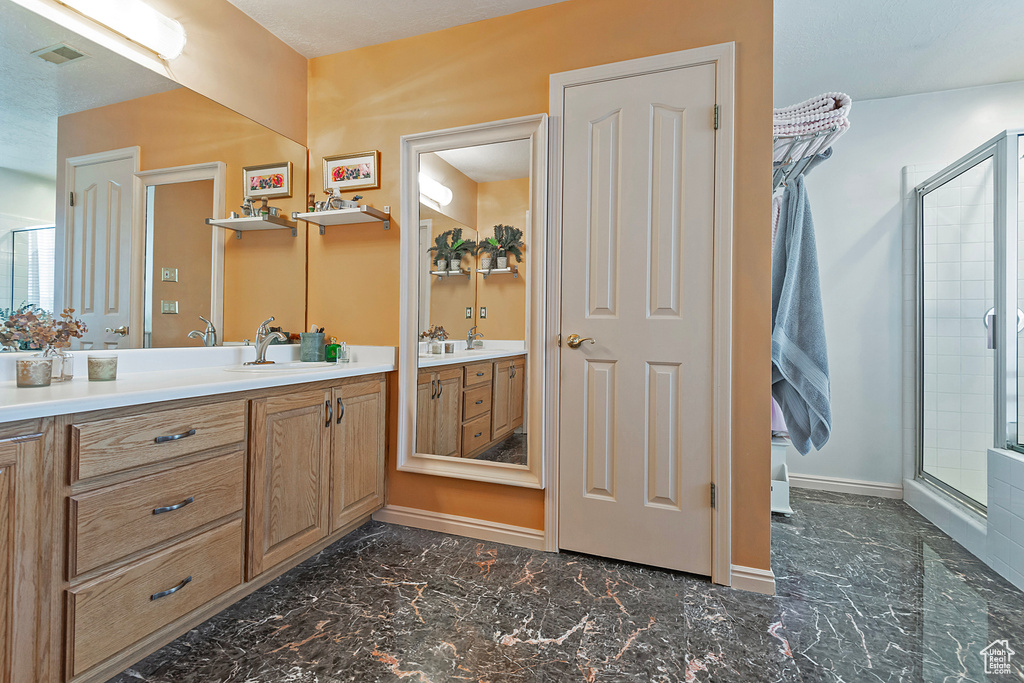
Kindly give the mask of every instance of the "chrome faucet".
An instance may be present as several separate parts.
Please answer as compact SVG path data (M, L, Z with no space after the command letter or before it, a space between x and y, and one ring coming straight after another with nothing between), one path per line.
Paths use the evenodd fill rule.
M255 340L256 356L255 360L244 363L244 365L254 365L273 364L275 361L268 361L265 357L267 348L274 339L284 342L287 342L287 337L279 331L270 332L268 324L276 319L272 316L260 325L257 331Z
M477 326L475 325L471 327L467 334L467 345L466 350L472 350L474 347L474 340L478 338L482 338L485 336L481 333L476 333Z
M188 338L198 339L202 339L204 347L215 347L217 344L217 330L211 321L200 315L199 319L206 323L205 331L193 330L187 334Z
M325 203L325 210L331 210L344 208L342 203L342 199L340 195L334 196L334 188L327 188L325 192L329 196Z

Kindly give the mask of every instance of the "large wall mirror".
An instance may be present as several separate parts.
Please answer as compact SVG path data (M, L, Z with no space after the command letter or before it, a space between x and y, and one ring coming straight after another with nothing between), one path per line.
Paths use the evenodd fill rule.
M546 114L492 123L402 137L402 205L403 301L398 468L402 470L542 488L543 343L546 163Z
M0 311L32 303L50 311L72 306L90 327L81 348L173 347L202 345L213 340L190 331L206 332L208 319L216 329L218 344L251 338L261 321L273 314L286 331L301 332L305 321L305 225L257 232L245 232L242 239L204 222L240 209L244 196L243 168L274 163L290 164L290 197L270 200L283 217L305 208L307 155L305 147L8 0L0 0L0 110L5 125L0 130Z

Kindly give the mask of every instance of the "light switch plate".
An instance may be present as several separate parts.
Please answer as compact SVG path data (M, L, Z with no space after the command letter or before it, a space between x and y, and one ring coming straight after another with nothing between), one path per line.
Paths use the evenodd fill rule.
M178 270L175 268L168 268L164 267L166 268L162 268L161 281L166 282L178 282Z
M472 307L466 307L465 311L465 315L466 319L471 319L473 314L473 310Z
M486 307L481 307L480 310L480 318L482 319L486 319L487 315L487 311Z
M178 314L178 301L175 300L171 301L165 300L161 300L161 314Z

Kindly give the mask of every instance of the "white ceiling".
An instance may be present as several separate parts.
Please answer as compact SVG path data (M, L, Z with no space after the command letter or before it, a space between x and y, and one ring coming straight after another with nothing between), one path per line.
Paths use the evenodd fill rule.
M288 0L228 0L233 4L307 58L312 58L440 30L556 3L564 0L393 0L368 2L364 0Z
M520 140L440 151L436 154L475 182L482 183L524 178L528 178L530 174L530 160L531 146L529 140Z
M853 113L856 117L856 101L1014 81L1024 80L1024 4L1019 0L775 0L774 100L776 108L796 103L822 92L844 91L854 99Z
M51 178L56 175L57 133L57 116L67 114L176 88L177 84L141 66L135 64L7 0L0 0L0 134L0 167ZM63 66L49 64L30 52L63 42L91 56Z

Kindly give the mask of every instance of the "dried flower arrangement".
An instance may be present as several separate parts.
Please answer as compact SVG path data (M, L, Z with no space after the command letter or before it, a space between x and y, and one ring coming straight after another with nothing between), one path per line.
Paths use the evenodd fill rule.
M84 322L74 317L74 309L66 308L56 319L44 310L33 304L27 304L11 312L0 325L0 346L24 350L44 350L69 348L71 338L80 338L89 330Z
M420 337L423 338L436 341L443 341L448 339L449 335L442 325L432 325L427 331L421 332Z

